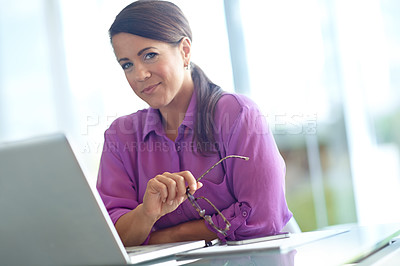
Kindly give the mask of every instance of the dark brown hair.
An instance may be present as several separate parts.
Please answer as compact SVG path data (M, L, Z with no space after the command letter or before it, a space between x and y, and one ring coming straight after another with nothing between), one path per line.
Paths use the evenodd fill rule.
M192 33L188 21L180 9L174 4L170 2L157 0L140 0L132 3L127 6L118 14L109 30L109 34L111 39L115 34L123 32L132 34L151 39L169 43L177 46L182 38L187 37L192 41ZM216 104L222 95L222 89L211 81L205 74L200 67L191 62L191 74L197 96L196 125L195 123L194 138L198 151L203 154L215 152L217 146L215 141L213 124L215 108Z

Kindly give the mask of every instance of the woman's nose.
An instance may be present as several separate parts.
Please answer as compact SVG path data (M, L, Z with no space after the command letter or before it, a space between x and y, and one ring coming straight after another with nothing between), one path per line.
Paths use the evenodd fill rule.
M150 71L146 68L141 66L137 66L135 70L135 80L139 82L147 80L151 75Z

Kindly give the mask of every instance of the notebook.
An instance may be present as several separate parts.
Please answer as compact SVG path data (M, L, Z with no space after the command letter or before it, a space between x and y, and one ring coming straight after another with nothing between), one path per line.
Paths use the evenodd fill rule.
M134 253L130 256L124 247L96 190L92 188L87 181L66 138L63 134L54 134L50 136L36 138L24 141L0 144L0 265L123 265L155 259L154 253L168 256L180 252L197 248L204 247L204 241L196 241L174 244L167 249L162 246L144 248L141 252Z

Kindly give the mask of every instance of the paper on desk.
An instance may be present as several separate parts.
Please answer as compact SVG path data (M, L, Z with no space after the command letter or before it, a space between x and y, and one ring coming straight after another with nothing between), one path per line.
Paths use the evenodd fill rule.
M217 245L201 249L198 249L178 254L178 256L187 257L195 257L200 256L221 254L228 253L234 253L251 251L262 250L278 250L282 252L287 251L302 245L324 238L333 236L342 233L349 231L347 230L324 230L320 231L316 231L299 233L295 233L291 234L289 238L280 239L267 241L235 246L221 245Z

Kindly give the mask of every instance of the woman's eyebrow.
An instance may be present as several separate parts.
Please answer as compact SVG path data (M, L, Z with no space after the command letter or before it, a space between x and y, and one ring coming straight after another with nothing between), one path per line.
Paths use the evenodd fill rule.
M147 47L145 48L144 48L137 53L137 56L141 56L146 50L152 49L156 49L156 47ZM117 61L120 63L122 61L129 61L129 58L123 57L125 58L121 58Z
M141 50L137 53L138 56L142 55L146 50L153 49L157 49L154 47L147 47Z
M129 61L129 59L127 58L121 58L117 61L120 63L122 61Z

